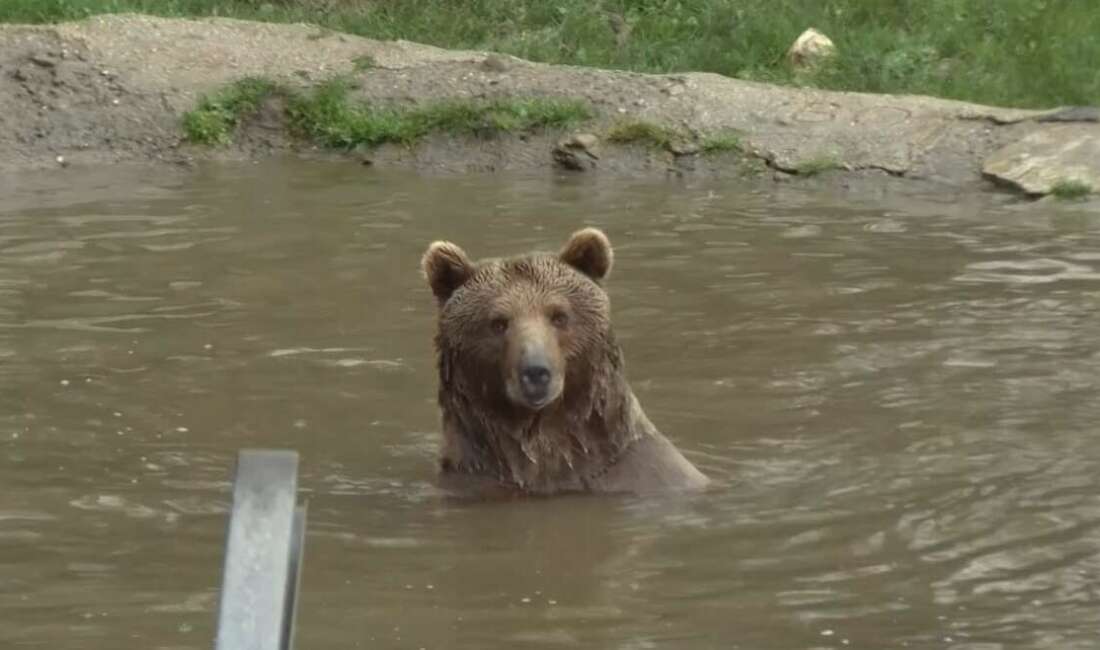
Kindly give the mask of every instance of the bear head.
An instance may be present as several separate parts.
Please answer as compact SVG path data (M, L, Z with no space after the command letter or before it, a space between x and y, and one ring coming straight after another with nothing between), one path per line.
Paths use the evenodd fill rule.
M479 402L479 407L522 415L534 414L570 400L570 392L584 392L592 378L593 360L603 358L612 342L609 298L601 284L611 270L614 255L608 238L599 229L587 228L574 233L559 253L534 253L516 257L473 262L459 246L442 240L432 243L422 257L422 269L438 304L437 349L440 355L441 390L454 389Z

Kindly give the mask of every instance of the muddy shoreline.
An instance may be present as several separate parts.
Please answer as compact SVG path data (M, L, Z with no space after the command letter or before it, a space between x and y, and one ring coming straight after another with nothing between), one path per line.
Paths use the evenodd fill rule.
M552 149L574 133L554 132L481 138L432 137L413 147L388 145L367 151L329 152L288 136L279 119L252 119L227 148L187 144L179 122L200 96L248 75L260 75L303 89L339 74L354 77L358 99L408 106L440 99L487 99L527 96L584 99L600 116L579 130L598 135L617 120L641 120L696 134L730 129L742 134L742 152L713 155L599 142L587 174L751 176L782 180L797 178L807 161L828 160L832 168L815 182L847 183L870 179L970 189L1012 188L1027 195L1044 195L1065 180L1100 189L1100 116L1090 107L1039 111L999 108L925 97L832 92L766 85L707 74L657 75L540 64L478 52L452 51L401 41L385 42L325 31L311 25L281 25L222 19L181 20L119 14L52 26L0 25L0 172L122 162L184 164L202 160L246 159L290 152L327 158L338 157L372 165L447 171L530 171L560 167ZM356 69L365 56L373 63L368 69Z

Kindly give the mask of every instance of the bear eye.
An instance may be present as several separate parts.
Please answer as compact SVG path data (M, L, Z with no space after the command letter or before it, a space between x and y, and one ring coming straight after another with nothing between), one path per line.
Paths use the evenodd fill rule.
M508 325L508 319L501 317L490 320L490 327L494 333L501 334L507 331Z
M551 322L555 327L562 328L566 327L568 325L569 319L568 315L562 311L555 311L551 316Z

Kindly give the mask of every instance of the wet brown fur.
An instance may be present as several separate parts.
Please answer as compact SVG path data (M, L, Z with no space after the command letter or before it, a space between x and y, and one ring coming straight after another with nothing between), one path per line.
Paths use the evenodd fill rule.
M611 330L609 298L601 285L612 265L611 246L602 232L590 228L576 233L559 254L538 253L472 263L459 247L442 241L431 244L421 263L440 307L436 340L443 436L441 468L445 475L483 477L526 492L547 493L562 491L640 491L648 487L693 487L707 482L649 422L627 383L621 351ZM538 411L509 400L507 382L515 362L515 349L533 336L545 341L564 380L560 398ZM497 318L514 324L506 332L495 332L491 325ZM568 325L554 321L564 313Z

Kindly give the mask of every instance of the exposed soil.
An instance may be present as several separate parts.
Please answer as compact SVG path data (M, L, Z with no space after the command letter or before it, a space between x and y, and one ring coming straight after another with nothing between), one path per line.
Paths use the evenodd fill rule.
M934 98L841 93L773 86L707 74L654 75L540 64L478 52L451 51L405 42L384 42L325 31L310 25L280 25L221 19L187 20L116 14L55 26L0 26L0 170L115 161L159 161L185 163L194 159L255 157L289 149L312 155L339 155L374 164L457 170L539 169L563 164L552 151L564 133L518 134L485 139L434 137L414 147L386 146L370 151L324 153L287 135L277 106L270 106L241 130L233 145L222 149L185 144L179 120L201 95L247 75L263 75L301 88L341 73L354 75L362 98L377 102L413 104L444 98L485 98L534 95L586 99L602 116L581 130L598 135L617 119L640 119L698 134L730 129L743 133L744 152L715 155L599 143L583 167L603 173L762 174L771 179L797 173L809 161L828 159L838 169L826 176L886 176L964 186L989 183L982 171L989 156L1043 129L1065 128L1067 118L1076 130L1066 136L1100 141L1100 127L1093 112L1062 111L1059 124L1049 124L1051 112L996 108ZM375 66L356 72L355 60L373 59Z

